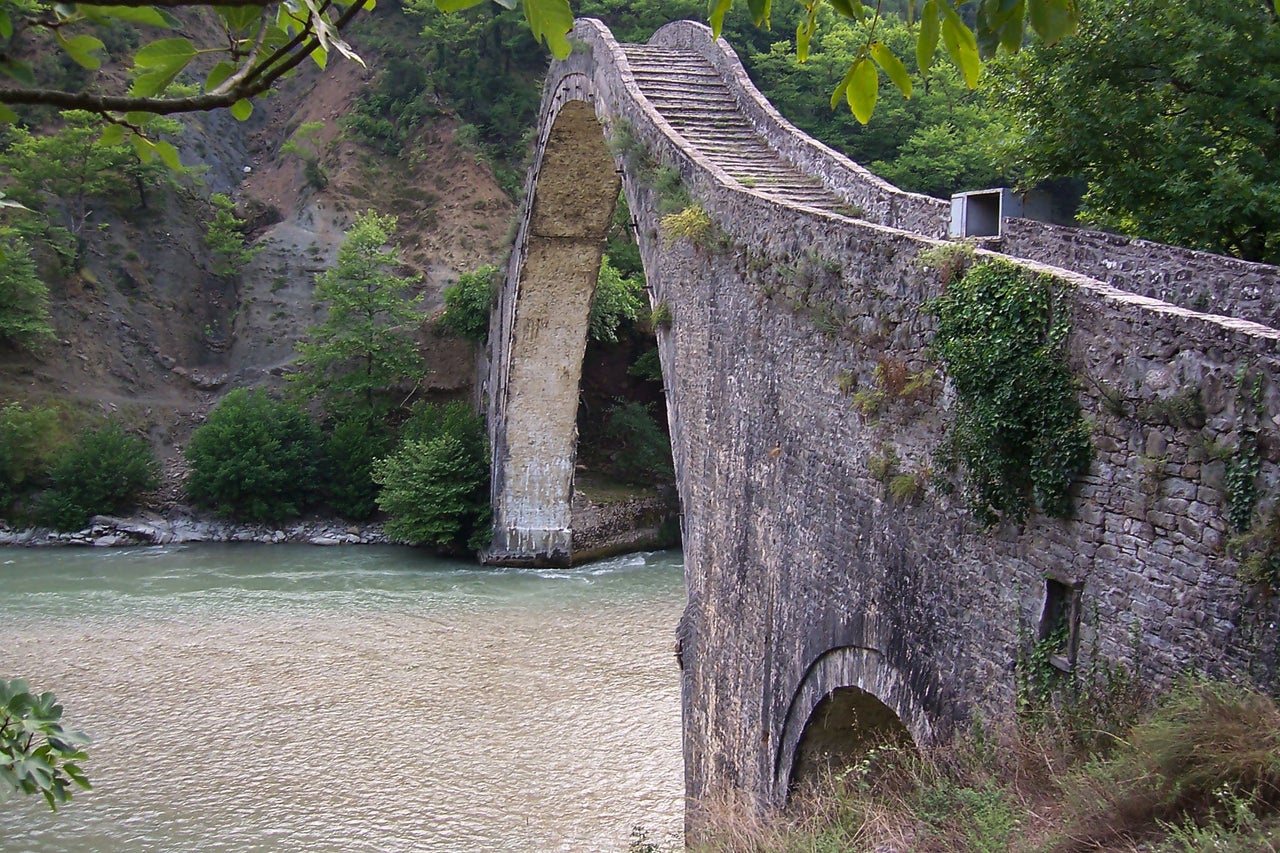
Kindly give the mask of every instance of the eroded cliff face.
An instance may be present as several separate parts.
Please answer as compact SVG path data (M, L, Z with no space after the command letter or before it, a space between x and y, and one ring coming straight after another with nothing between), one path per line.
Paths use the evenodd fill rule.
M513 202L498 188L489 165L454 138L460 123L445 111L413 132L405 150L393 158L361 143L340 122L362 90L372 82L379 66L376 54L366 53L369 70L349 62L331 65L327 73L304 72L259 106L249 121L241 123L222 113L187 117L178 148L197 176L133 199L98 199L86 229L80 270L67 276L52 263L43 265L57 338L38 352L0 350L0 401L61 402L73 410L115 415L150 434L162 459L175 460L182 443L220 396L233 387L279 384L295 355L294 344L324 314L313 298L315 276L332 264L347 225L368 208L400 217L396 235L408 270L421 276L423 319L420 340L430 370L421 383L424 394L466 394L476 377L474 345L436 333L430 320L442 305L441 290L460 274L487 263L501 263ZM248 223L250 242L261 251L238 276L218 276L205 240L209 192L229 194ZM309 182L303 158L281 149L301 124L322 122L312 144L328 183Z

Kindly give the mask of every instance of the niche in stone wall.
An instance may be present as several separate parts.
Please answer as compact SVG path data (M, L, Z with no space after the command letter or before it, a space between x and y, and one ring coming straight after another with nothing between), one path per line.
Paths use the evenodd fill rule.
M1045 584L1044 600L1037 635L1038 642L1048 644L1049 663L1059 670L1070 671L1075 665L1078 647L1081 604L1083 583L1070 583L1047 577Z

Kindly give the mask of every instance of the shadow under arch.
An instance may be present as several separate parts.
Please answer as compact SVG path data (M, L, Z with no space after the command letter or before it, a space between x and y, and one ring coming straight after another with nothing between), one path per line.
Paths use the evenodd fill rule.
M923 745L932 741L934 733L931 723L905 677L876 649L843 645L824 652L807 669L789 704L774 762L773 792L776 799L782 801L795 783L821 773L824 767L847 763L872 746L890 743Z
M583 75L565 75L543 111L548 113L527 188L529 200L509 268L508 277L490 326L494 358L490 368L489 427L493 458L491 485L494 511L494 538L482 561L508 565L567 565L571 558L570 501L576 452L576 414L590 308L606 236L622 181L596 115L590 81Z

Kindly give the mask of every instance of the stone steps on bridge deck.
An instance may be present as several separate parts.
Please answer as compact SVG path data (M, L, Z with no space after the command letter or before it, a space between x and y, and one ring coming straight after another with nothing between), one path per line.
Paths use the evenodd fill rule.
M780 200L835 212L845 212L849 208L845 200L825 188L821 181L798 170L766 142L739 108L728 86L713 66L699 54L670 48L623 44L623 48L628 58L636 83L655 109L692 145L733 178L745 186Z

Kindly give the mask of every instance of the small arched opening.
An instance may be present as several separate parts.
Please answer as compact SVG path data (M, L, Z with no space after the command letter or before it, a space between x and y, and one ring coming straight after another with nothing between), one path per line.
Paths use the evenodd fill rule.
M895 712L872 694L857 687L840 687L830 692L817 704L806 723L797 748L790 781L790 790L822 783L833 775L862 761L871 750L884 747L915 748L911 734Z

